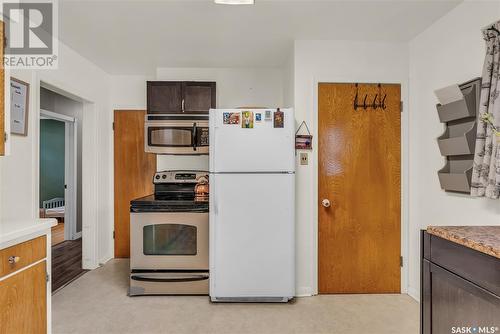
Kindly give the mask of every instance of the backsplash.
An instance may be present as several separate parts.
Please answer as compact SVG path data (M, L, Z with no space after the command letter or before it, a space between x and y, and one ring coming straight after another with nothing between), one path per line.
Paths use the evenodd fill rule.
M157 171L170 170L207 170L208 172L209 164L208 155L196 156L162 155L157 155Z

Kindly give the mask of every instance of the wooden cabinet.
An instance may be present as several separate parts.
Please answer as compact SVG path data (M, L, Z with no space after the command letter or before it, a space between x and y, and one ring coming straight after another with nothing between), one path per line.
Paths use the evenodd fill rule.
M147 81L147 107L148 113L179 113L182 109L182 101L183 97L182 90L182 82L151 81Z
M46 261L47 249L46 235L35 238L0 250L0 309L0 334L17 333L47 333L48 322L47 307L48 289L47 274L48 270Z
M208 113L209 109L216 107L216 82L190 82L168 81L147 81L147 112L155 114L182 113Z
M500 328L500 260L493 257L429 234L423 231L422 235L421 278L421 334L464 333L470 328L471 333L494 333L496 328Z
M184 82L183 85L184 107L184 112L189 113L208 113L209 110L216 107L216 86L215 82Z
M37 264L11 276L0 282L0 303L2 311L0 313L0 334L21 333L31 333L35 334L47 332L47 312L46 295L47 291L46 286L46 260Z
M46 257L46 236L40 236L40 237L23 242L4 249L0 250L0 277L4 276L19 270L33 263Z

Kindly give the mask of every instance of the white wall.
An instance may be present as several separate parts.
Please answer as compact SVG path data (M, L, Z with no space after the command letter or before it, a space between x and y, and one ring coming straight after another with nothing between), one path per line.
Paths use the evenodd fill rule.
M83 190L83 217L84 253L89 255L82 260L85 268L95 268L99 261L104 261L112 257L112 180L110 172L112 167L111 134L104 129L111 127L111 114L109 110L109 75L65 45L59 43L59 68L55 70L40 70L36 71L20 70L12 71L10 75L30 83L29 129L27 137L15 136L10 137L11 156L0 158L1 205L0 210L0 224L6 220L15 221L25 219L32 219L38 216L38 185L35 181L38 177L39 107L39 81L43 82L55 89L63 90L84 100L84 113L90 113L84 120L83 128L89 130L84 133L82 148L84 158L82 179L86 186Z
M294 107L295 80L294 82L295 76L295 53L293 48L283 70L283 98L285 107Z
M294 94L296 118L297 123L306 120L314 136L313 149L308 167L297 164L296 193L296 249L297 264L296 269L297 291L298 295L308 295L317 293L317 262L316 258L317 250L317 104L317 82L375 82L400 83L402 87L402 99L407 106L408 96L408 49L406 44L377 43L341 41L295 41L295 65L294 72L295 89ZM407 203L403 200L403 237L407 224ZM402 150L405 158L407 154L407 134L404 130L402 138ZM406 167L403 158L403 194L406 189ZM405 107L402 120L402 125L407 125L407 111ZM407 288L404 280L402 284L403 291Z
M146 81L155 80L157 76L153 75L113 75L111 78L110 99L113 110L146 110Z
M284 102L283 97L283 70L271 68L157 68L157 80L182 81L215 81L217 85L217 108L233 108L246 106L282 107ZM157 170L193 168L197 169L208 170L208 156L203 156L193 157L163 156L159 155L157 159Z
M443 125L439 123L435 106L437 101L433 93L435 89L481 76L485 53L485 43L480 29L500 19L500 2L463 2L462 3L410 42L410 193L410 271L409 292L413 297L418 298L419 290L419 269L420 243L419 230L430 225L500 225L500 203L495 200L446 193L440 189L437 173L444 165L444 160L441 156L435 139L443 133Z

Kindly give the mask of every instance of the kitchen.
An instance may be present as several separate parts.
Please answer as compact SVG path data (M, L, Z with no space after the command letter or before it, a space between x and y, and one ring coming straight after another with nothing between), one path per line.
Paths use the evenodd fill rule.
M147 112L144 116L144 132L131 139L144 146L145 154L127 155L126 161L115 161L115 165L120 166L124 163L142 166L141 159L147 160L146 153L192 157L209 155L210 167L202 171L188 166L183 170L165 170L156 172L153 177L146 174L144 182L154 182L154 193L130 201L130 227L115 226L115 241L123 244L117 231L130 228L130 296L157 294L209 294L209 271L212 276L210 280L211 300L238 301L287 301L294 296L294 234L293 202L295 161L293 146L294 130L293 109L213 109L216 105L216 82L147 81ZM129 130L115 126L115 144L121 145L121 131L127 132L126 141L130 145ZM249 247L255 240L259 240L259 253ZM131 180L129 174L128 178L135 188L140 180ZM125 189L118 189L122 196L127 196ZM276 250L276 243L282 244L282 250ZM247 244L248 254L240 248ZM212 190L209 210L209 186ZM114 117L127 117L125 112ZM214 276L221 277L217 284ZM262 267L268 272L263 276ZM238 269L237 264L246 264ZM124 211L129 207L117 208Z
M304 2L282 7L275 1L256 1L255 7L212 8L213 1L183 3L175 1L169 5L159 2L146 9L131 1L116 6L104 1L100 14L80 2L61 3L61 39L71 47L60 44L60 69L50 72L13 71L11 75L31 84L34 110L39 83L62 89L84 98L89 117L85 118L84 158L84 267L92 270L52 296L52 332L159 332L168 327L173 332L331 332L417 333L419 325L421 246L420 230L430 225L497 225L498 209L495 201L445 192L440 187L437 171L444 166L436 141L444 131L437 119L434 90L480 76L484 57L484 43L480 30L498 19L496 3L446 3L429 2L425 5L385 3L351 5L343 3L309 5ZM127 258L133 250L122 241L134 236L128 226L116 225L117 220L130 219L130 201L176 187L184 189L198 186L191 182L193 172L178 176L183 182L169 182L177 177L162 171L202 171L200 189L207 173L209 192L214 190L214 182L210 172L210 155L179 155L147 153L144 143L148 82L215 82L215 108L239 114L239 124L226 124L230 129L252 133L257 131L257 114L261 114L261 125L273 126L273 113L293 108L293 135L305 121L298 135L312 135L312 150L291 148L295 173L294 211L295 221L294 254L294 299L288 303L210 303L210 288L201 296L127 296L131 282L144 283L130 278L143 268L131 268ZM329 119L317 117L332 104L327 100L338 87L320 87L320 83L361 83L358 116L363 116L363 99L367 94L370 106L383 105L377 86L392 99L385 102L391 113L403 102L400 114L401 138L392 140L401 148L400 194L395 189L387 203L402 198L391 210L400 210L400 230L387 236L386 246L390 253L390 273L393 294L326 294L320 280L329 264L322 266L320 249L327 252L339 242L323 243L321 237L330 236L330 230L320 230L318 223L344 207L343 198L318 194L321 150L321 124L328 124ZM30 219L29 199L36 197L33 189L36 143L32 134L27 137L10 137L10 157L1 160L2 220ZM148 26L146 21L165 22L156 13L168 15L168 21L176 22L185 39L172 41L170 34L141 34L137 31L128 32L135 43L132 49L106 45L108 39L123 40L114 27L124 26L110 18L117 7L120 11L139 14L137 26ZM121 165L114 162L117 132L143 139L124 150ZM243 22L257 22L252 25L209 25L215 11L231 12ZM87 16L96 19L96 25L84 24L95 42L77 45L85 36L75 23ZM406 14L396 29L382 28L373 22L395 20L392 6ZM350 261L359 268L374 269L378 253L367 249L364 262ZM189 12L200 22L196 33L177 19ZM353 18L363 14L364 19L349 33L341 28L354 25L341 20L343 16ZM295 31L291 44L280 44L283 30ZM206 265L195 267L200 282L206 283ZM141 164L125 163L138 154L148 155ZM308 17L309 25L297 24L296 12ZM348 196L365 195L362 182ZM126 210L116 213L113 202L121 199ZM36 131L36 117L32 111L29 116L31 131ZM400 85L400 98L391 97L394 83ZM465 64L450 55L459 52L469 61ZM135 114L134 122L121 122L126 113ZM355 90L349 86L348 103L352 106ZM160 35L171 43L150 43ZM215 29L220 39L211 39L206 33ZM325 33L313 29L318 27L336 26ZM423 258L434 264L442 266L430 254ZM138 191L125 199L127 186ZM214 42L208 54L203 39ZM242 128L250 125L250 115L242 112L253 113L253 128ZM374 287L382 282L372 280L365 286ZM227 49L220 46L221 41L232 41ZM83 13L79 20L72 16L71 11ZM265 121L266 110L271 110L271 121ZM108 38L96 38L104 31L109 31ZM459 30L459 37L451 33L451 26ZM96 57L92 50L107 50ZM283 51L278 58L272 46ZM323 203L323 198L331 201L328 209ZM269 25L276 26L276 33L270 33ZM244 210L257 211L250 203ZM342 259L342 266L350 266L347 259ZM23 174L23 179L15 181L13 177ZM385 196L374 196L372 203L377 201ZM146 55L135 51L148 48ZM259 42L245 36L258 36ZM386 160L394 162L391 152ZM166 45L184 46L169 49ZM431 48L436 56L428 55ZM256 242L249 247L258 249Z

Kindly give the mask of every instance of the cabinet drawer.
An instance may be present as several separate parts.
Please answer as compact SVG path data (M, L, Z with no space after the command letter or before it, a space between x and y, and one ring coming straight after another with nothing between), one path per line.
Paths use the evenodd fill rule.
M44 235L4 249L0 250L0 277L7 275L46 257L46 236Z
M494 257L444 239L433 235L430 235L430 261L466 279L491 292L500 297L500 260ZM425 247L426 241L424 238L424 257L425 255Z

